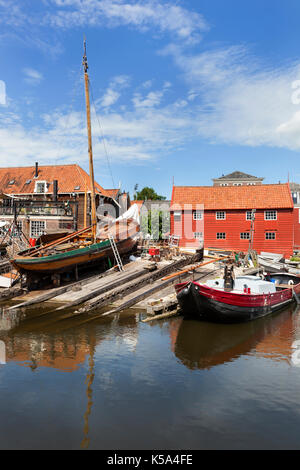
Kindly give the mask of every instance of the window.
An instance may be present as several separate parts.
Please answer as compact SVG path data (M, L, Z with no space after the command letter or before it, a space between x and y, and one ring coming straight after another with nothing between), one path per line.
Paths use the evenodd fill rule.
M228 186L228 183L221 183L220 186L224 187Z
M196 211L193 211L193 220L202 220L203 216L203 211L198 210L194 210Z
M217 239L226 239L226 233L217 233Z
M174 214L174 221L180 221L181 219L181 212L179 211L175 211Z
M252 211L246 211L246 220L251 220L252 216Z
M34 192L37 193L41 194L47 192L47 186L45 181L37 181L35 185L35 188Z
M233 183L233 186L241 186L244 184L240 183Z
M265 239L268 240L274 240L276 239L276 235L275 232L266 232L265 235Z
M250 240L250 232L244 232L240 233L240 239L243 240Z
M194 239L201 239L202 241L203 237L203 233L201 232L194 232Z
M46 226L46 225L45 221L31 221L31 226L30 235L32 238L36 238L40 236L44 233Z
M226 212L224 211L217 211L216 214L216 219L219 220L225 220L226 218Z
M265 220L277 220L277 211L275 210L269 210L265 211Z

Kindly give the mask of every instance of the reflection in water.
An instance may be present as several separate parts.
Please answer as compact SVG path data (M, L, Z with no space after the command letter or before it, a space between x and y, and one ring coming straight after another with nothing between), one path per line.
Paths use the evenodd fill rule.
M254 350L259 355L283 361L289 361L292 354L292 346L294 335L299 329L297 329L298 315L292 315L298 311L291 305L286 311L247 323L226 325L201 322L196 320L184 319L170 324L170 333L172 341L172 348L177 358L186 366L191 369L206 369L232 361L243 355L248 355Z
M4 365L5 363L6 365L6 347L4 341L0 340L0 364Z
M0 420L9 424L0 428L0 448L62 448L103 449L228 448L232 447L249 448L266 444L289 447L300 426L300 408L298 396L300 385L300 370L292 365L293 344L300 339L300 315L291 308L265 318L239 325L220 325L181 318L151 323L139 323L139 316L132 311L92 322L90 315L80 315L72 319L66 317L64 311L55 316L38 316L39 312L37 308L26 314L30 316L12 329L0 331L0 361L7 364L0 367ZM266 365L266 360L255 360L260 357L270 359ZM236 359L247 358L247 363Z
M87 399L87 407L86 411L84 415L84 437L81 443L81 449L88 449L90 443L89 434L89 417L91 413L93 403L92 398L92 385L95 377L94 370L95 362L94 364L95 345L95 341L93 337L90 346L89 368L85 383L86 383L87 387L86 391Z

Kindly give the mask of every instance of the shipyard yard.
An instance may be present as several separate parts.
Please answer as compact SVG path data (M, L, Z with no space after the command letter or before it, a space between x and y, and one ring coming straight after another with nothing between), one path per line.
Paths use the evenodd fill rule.
M192 278L200 282L223 275L224 262L212 255L192 264L196 256L182 254L171 260L153 261L150 256L125 263L123 271L94 272L59 287L32 291L2 302L0 325L0 414L6 425L0 432L0 447L4 449L141 449L265 449L288 449L298 447L297 429L300 424L300 407L297 392L300 382L297 340L300 336L300 308L295 302L279 312L254 321L240 324L218 324L182 316L175 300L174 283ZM235 269L241 273L250 269L241 267Z
M100 468L116 465L142 469L155 465L202 465L202 450L300 450L300 417L300 118L299 2L192 0L60 0L34 1L0 0L1 50L0 99L0 450L98 450Z

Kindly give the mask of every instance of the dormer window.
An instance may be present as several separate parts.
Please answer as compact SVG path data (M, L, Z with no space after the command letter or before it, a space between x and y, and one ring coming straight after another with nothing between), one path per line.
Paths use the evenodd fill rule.
M35 186L34 192L37 193L42 194L47 192L47 185L46 181L36 181Z
M15 180L10 180L12 181L8 181L10 182L7 184L12 185L15 183Z

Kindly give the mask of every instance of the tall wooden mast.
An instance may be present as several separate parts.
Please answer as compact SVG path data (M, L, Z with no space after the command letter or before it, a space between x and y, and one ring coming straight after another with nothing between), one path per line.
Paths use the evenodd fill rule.
M84 40L84 49L83 62L82 62L84 70L85 88L86 105L87 123L88 144L89 162L89 167L91 190L91 216L92 230L93 240L95 243L96 235L96 222L97 224L96 211L95 193L94 174L93 159L92 148L92 144L91 121L90 110L89 87L88 64L87 60L86 51L86 40Z

